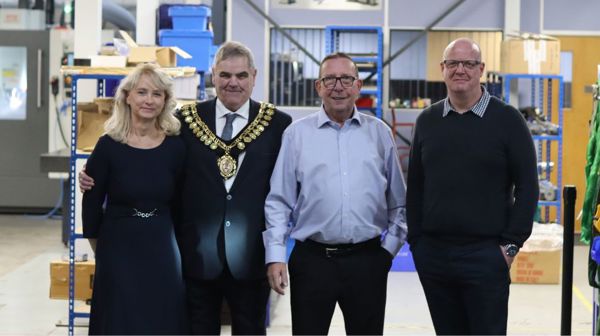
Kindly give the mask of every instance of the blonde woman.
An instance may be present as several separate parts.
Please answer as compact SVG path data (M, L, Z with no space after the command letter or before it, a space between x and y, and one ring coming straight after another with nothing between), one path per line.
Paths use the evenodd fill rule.
M82 210L84 237L88 238L96 254L96 269L89 330L89 334L179 334L188 333L184 283L182 278L181 261L176 239L176 228L171 209L181 181L186 149L179 135L180 124L173 114L175 106L171 80L154 65L142 64L123 80L117 90L112 117L105 124L106 134L101 137L87 162L86 173L94 179L94 188L84 193Z

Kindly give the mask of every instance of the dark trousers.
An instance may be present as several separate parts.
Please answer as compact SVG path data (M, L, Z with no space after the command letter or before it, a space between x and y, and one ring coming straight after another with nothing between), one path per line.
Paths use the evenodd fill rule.
M208 280L186 279L188 304L193 334L202 335L219 335L221 330L221 306L224 298L230 307L233 335L266 335L266 311L270 288L266 279L252 280L235 280L226 266L221 276L214 280Z
M337 254L334 250L329 253L322 245L311 241L297 242L290 257L289 264L291 297L292 331L294 335L327 335L336 304L338 302L344 317L346 334L383 334L388 273L391 266L392 256L380 246L378 239L374 241L362 247Z
M422 237L413 247L413 256L418 274L425 293L429 309L436 333L440 335L461 335L484 334L505 335L507 326L508 305L510 278L509 269L497 241L486 241L469 244L452 244L427 237Z

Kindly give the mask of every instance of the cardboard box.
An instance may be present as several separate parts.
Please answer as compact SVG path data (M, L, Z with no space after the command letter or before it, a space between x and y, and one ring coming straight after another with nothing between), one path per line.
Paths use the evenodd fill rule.
M98 112L102 114L106 114L108 115L112 114L112 112L114 105L114 98L112 97L98 97L94 99L94 103L95 105L96 103Z
M501 49L501 72L505 73L524 74L547 74L556 75L560 73L560 41L548 36L534 38L515 38L503 41ZM523 37L529 37L527 34Z
M516 258L513 263L510 272L512 283L543 284L555 284L559 283L561 260L561 250L556 250L552 251L542 251L526 252L522 251L518 253Z
M105 133L104 128L104 124L111 114L107 113L102 113L97 103L77 103L77 150L88 152L92 151L100 136L101 136Z
M124 31L121 30L120 33L130 48L128 58L128 62L133 64L149 62L158 64L162 67L177 67L177 57L178 55L185 59L191 58L192 56L178 47L148 46L138 46L136 42Z
M82 300L86 300L91 299L92 295L93 282L95 270L95 261L86 261L84 262L75 262L75 276L74 280L75 290L75 299ZM50 291L50 299L68 299L69 287L69 263L65 261L54 261L50 263L50 276L51 280Z

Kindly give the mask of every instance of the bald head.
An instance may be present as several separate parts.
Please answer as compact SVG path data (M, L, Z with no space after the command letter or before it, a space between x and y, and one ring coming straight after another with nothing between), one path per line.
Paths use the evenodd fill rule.
M474 105L482 95L480 80L485 70L485 65L481 60L481 52L480 48L475 41L467 38L460 38L451 42L446 48L444 52L444 58L440 65L445 84L448 92L448 97L452 103L454 108L458 108L461 111L466 111Z
M459 49L463 51L470 51L471 55L473 55L473 60L481 61L481 50L478 44L473 40L469 38L459 38L449 43L444 51L443 56L444 60L448 59L448 55L455 49Z

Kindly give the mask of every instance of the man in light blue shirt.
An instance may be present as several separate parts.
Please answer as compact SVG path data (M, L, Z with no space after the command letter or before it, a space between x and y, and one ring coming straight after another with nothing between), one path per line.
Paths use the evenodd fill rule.
M265 204L266 230L263 234L266 251L267 273L270 285L276 292L283 295L288 284L286 261L286 241L288 237L297 240L289 261L293 334L327 334L336 303L341 306L347 334L383 334L387 277L393 258L404 243L406 235L405 202L405 185L392 132L381 120L358 112L354 104L362 86L356 65L347 54L337 53L325 57L321 64L319 78L314 84L324 104L318 112L294 123L285 130L277 162L271 180L271 189Z

